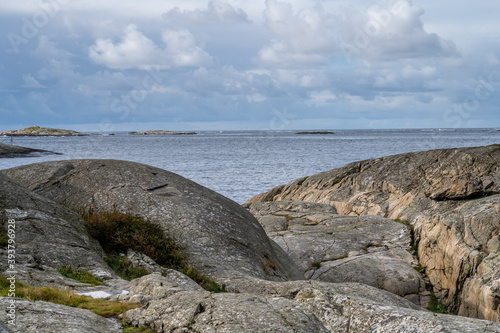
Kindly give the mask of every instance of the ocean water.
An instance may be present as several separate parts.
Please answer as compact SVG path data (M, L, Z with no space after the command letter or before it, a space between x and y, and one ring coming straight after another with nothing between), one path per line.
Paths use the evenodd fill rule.
M123 132L115 135L96 135L81 137L14 137L13 144L58 152L64 155L51 155L27 158L0 158L0 169L45 161L72 159L118 159L144 163L174 172L220 193L240 203L273 187L301 177L343 166L350 162L408 152L445 148L481 146L500 143L500 131L493 129L413 129L411 130L334 130L334 135L297 135L295 131L242 131L200 132L196 135L176 136L138 136ZM10 143L10 138L0 137L1 143Z

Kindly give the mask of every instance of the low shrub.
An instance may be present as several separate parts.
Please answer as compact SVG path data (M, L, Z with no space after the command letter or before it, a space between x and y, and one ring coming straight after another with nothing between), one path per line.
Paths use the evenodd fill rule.
M78 208L78 212L87 223L90 229L90 234L97 239L107 254L106 260L112 269L123 278L129 280L149 274L145 269L133 268L126 258L119 256L119 254L129 249L142 253L148 256L158 264L166 268L175 269L182 272L208 291L219 292L226 292L225 285L219 285L207 276L188 266L182 253L182 247L164 233L163 229L155 224L148 221L139 216L118 212L116 208L109 212L96 212L93 208L87 209Z

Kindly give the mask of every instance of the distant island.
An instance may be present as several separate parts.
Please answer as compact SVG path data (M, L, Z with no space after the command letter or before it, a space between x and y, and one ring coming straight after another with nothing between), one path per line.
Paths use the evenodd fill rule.
M59 129L49 128L37 126L33 126L18 130L12 130L1 132L0 135L13 136L87 136L87 134L82 133L71 130L63 129Z
M322 130L318 130L320 131L304 131L298 132L295 134L334 134L334 132L330 131Z
M160 130L147 130L149 131L131 132L131 134L136 135L192 135L197 134L196 132L182 131L178 131Z

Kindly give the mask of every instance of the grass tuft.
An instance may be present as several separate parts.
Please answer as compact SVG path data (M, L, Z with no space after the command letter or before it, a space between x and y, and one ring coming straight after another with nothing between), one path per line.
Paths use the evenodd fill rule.
M76 270L74 269L70 266L62 266L58 271L64 276L78 281L80 282L89 284L94 285L103 285L102 281L94 277L92 274L85 270Z
M33 301L44 301L89 310L101 316L108 317L113 317L132 309L140 307L142 305L135 303L110 301L103 299L95 299L89 296L78 295L66 290L62 290L49 287L36 287L25 285L16 280L15 285L15 297ZM5 276L0 275L0 296L4 297L8 296L11 283Z

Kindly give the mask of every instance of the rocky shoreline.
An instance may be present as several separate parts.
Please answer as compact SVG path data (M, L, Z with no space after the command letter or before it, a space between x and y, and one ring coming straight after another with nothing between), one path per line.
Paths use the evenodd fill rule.
M55 287L78 293L103 293L109 300L137 304L118 318L106 318L87 310L40 301L17 299L17 321L6 326L12 332L122 332L127 325L158 332L500 332L497 304L500 267L497 263L500 225L500 181L499 177L500 147L446 149L392 156L359 162L290 182L251 199L243 207L217 193L173 173L138 163L113 160L77 160L45 162L0 171L0 214L5 240L8 223L16 223L16 278L25 285ZM135 267L145 270L145 276L128 281L122 279L108 264L102 244L92 237L83 219L67 207L90 207L97 211L122 211L155 224L179 244L188 265L225 288L222 293L206 290L181 272L163 267L144 254L130 249L121 254ZM95 287L60 274L62 266L85 270L105 284ZM430 312L425 309L437 296L450 312L458 312L461 316ZM10 319L6 310L13 298L0 296L0 320L8 324ZM9 274L8 253L5 246L0 263L0 271Z
M24 147L13 145L9 145L0 143L0 158L26 157L34 157L53 154L61 154L55 152Z

